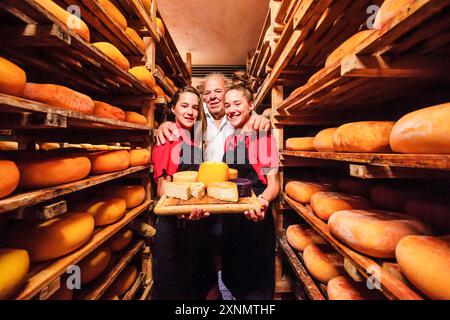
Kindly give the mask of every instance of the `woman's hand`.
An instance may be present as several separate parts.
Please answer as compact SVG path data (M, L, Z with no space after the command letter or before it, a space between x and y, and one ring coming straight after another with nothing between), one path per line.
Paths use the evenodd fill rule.
M191 213L187 218L186 215L179 215L178 217L179 219L198 220L211 216L209 212L205 212L201 209L197 208L194 208Z
M261 205L261 209L252 210L244 212L244 214L246 218L255 222L257 222L263 220L268 207L269 207L269 202L261 197L258 197L258 199Z
M165 144L166 140L166 139L171 142L173 141L173 137L178 138L178 133L176 124L173 122L166 121L159 126L156 132L157 144L157 145L164 144Z

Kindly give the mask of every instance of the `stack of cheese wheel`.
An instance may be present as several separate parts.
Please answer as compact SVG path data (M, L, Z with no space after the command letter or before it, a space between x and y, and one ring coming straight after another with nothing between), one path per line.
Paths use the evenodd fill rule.
M382 29L387 26L388 26L392 19L399 15L401 11L408 12L411 8L409 7L417 1L415 0L385 0L379 10L373 25L374 29Z
M311 244L326 244L325 240L313 229L311 227L303 225L295 224L296 225L291 225L287 228L286 233L286 238L289 244L296 250L303 252L306 247Z
M136 112L130 111L126 111L125 113L125 117L126 117L125 121L142 125L147 125L147 118L144 116Z
M450 154L450 126L448 125L450 117L450 103L443 104L418 110L408 114L401 118L395 125L392 130L390 137L390 144L393 151L401 153L422 154Z
M405 203L404 208L405 213L425 222L432 226L434 229L446 234L450 233L450 203L449 199L445 199L436 197L425 196L427 197L415 197L410 199Z
M146 48L145 42L143 40L139 35L133 28L127 27L126 29L126 33L136 45L140 50L144 52Z
M87 114L92 114L94 111L94 101L88 96L68 88L60 85L27 83L23 94L24 98L40 102L58 108L67 109Z
M20 287L25 281L29 268L30 260L27 251L19 249L0 248L0 300L10 299L17 291Z
M151 159L150 150L146 149L133 149L129 151L130 163L130 167L137 166L146 165L150 163L150 157Z
M310 244L304 249L303 254L303 259L306 267L310 274L317 280L325 284L332 279L340 275L345 274L344 263L344 258L337 252L333 249L327 245L322 245Z
M118 120L123 121L125 120L125 114L123 110L117 107L110 105L110 104L98 101L94 101L94 111L93 113L98 116L101 117L109 118Z
M130 158L128 150L119 150L121 151L101 152L94 153L88 155L92 165L91 174L102 174L120 171L124 170L128 168L130 163Z
M126 209L126 201L122 198L105 198L103 199L94 199L78 206L76 206L75 211L80 212L86 212L92 215L95 222L95 226L103 226L111 224L121 219L125 215Z
M4 58L0 57L0 93L22 97L24 91L27 79L25 71L18 66L12 62Z
M139 185L133 186L116 186L106 190L105 194L109 197L117 198L121 198L125 200L127 209L130 209L138 206L144 202L145 198L145 191L144 187Z
M373 205L367 200L362 197L347 194L332 192L318 192L312 195L310 203L313 210L316 215L321 219L328 222L329 217L335 212L343 210L372 209Z
M156 86L156 81L155 79L149 70L144 66L136 66L129 70L129 73L136 77L138 79L146 84L146 86L152 90L154 90Z
M199 168L198 174L197 181L204 183L207 188L209 184L219 182L226 182L229 178L229 169L227 164L222 162L202 162Z
M370 197L371 193L372 184L366 180L349 177L346 177L339 179L337 183L338 189L345 193L347 193L355 195L359 195L365 197Z
M339 127L334 134L333 139L333 146L335 151L340 152L349 152L374 153L391 152L389 140L390 138L391 131L395 123L390 121L365 121L363 122L357 122L345 124Z
M126 247L128 246L128 245L131 241L133 237L133 233L132 231L128 229L123 229L125 230L122 230L117 234L110 240L108 242L108 246L111 250L112 252L116 252L120 251Z
M338 128L329 128L321 131L315 136L313 142L313 146L316 151L323 152L330 152L334 151L333 138L334 135L337 129Z
M99 2L107 14L109 18L110 18L114 21L119 25L121 29L125 31L127 28L127 21L125 17L124 16L112 2L108 0L99 0Z
M315 149L313 144L314 138L312 137L303 137L301 138L291 138L286 140L286 148L287 150L296 151L314 151Z
M108 294L112 294L114 297L114 295L121 296L127 292L131 287L135 281L136 280L138 271L136 267L132 265L130 265L121 272L117 278L110 287L107 293Z
M0 199L12 194L19 184L20 178L20 173L18 168L13 161L5 160L0 160Z
M379 258L394 258L396 244L404 237L410 235L429 235L433 233L427 225L420 221L404 214L393 212L374 210L345 210L334 213L330 218L328 222L328 226L331 234L344 243L356 250L367 255Z
M374 289L370 289L366 286L366 282L357 282L353 281L350 277L346 276L339 276L330 280L327 285L327 294L329 300L382 300L384 299L382 295L378 290Z
M95 42L97 43L93 43L93 45L112 60L122 69L126 71L130 70L130 64L126 57L120 52L120 50L110 43L106 42Z
M402 272L407 278L417 288L430 298L438 300L450 300L450 278L447 271L450 270L450 236L440 237L418 236L407 236L400 240L396 248L396 258Z
M289 197L290 197L296 201L300 202L304 204L310 203L311 198L313 194L318 192L325 191L332 191L332 187L331 185L302 181L290 181L285 185L285 190Z
M90 254L78 263L81 273L81 283L82 285L90 282L94 280L100 276L104 272L108 265L111 259L111 250L106 246L102 246Z
M17 163L20 173L20 182L19 187L22 189L29 189L51 187L84 179L89 173L91 169L91 163L87 157L79 156L73 156L71 157L63 157L38 160L22 161Z
M90 32L88 26L80 19L76 16L70 13L63 8L59 6L51 0L36 0L34 1L44 8L57 18L61 23L65 25L71 30L75 33L82 37L85 41L90 42Z
M395 211L402 211L407 201L417 196L421 196L421 194L418 190L414 190L401 185L376 184L371 189L371 200L378 208L386 210Z
M62 280L61 279L60 287L52 296L48 298L48 300L55 301L62 301L73 300L73 290L68 288L66 281Z

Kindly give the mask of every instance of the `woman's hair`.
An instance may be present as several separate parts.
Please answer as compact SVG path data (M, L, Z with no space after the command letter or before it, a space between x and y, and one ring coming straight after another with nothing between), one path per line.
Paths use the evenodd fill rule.
M253 90L251 89L250 82L250 78L247 73L246 73L242 71L238 71L240 72L236 72L232 75L231 84L231 85L227 87L225 93L232 90L236 90L242 92L248 101L248 102L252 102L254 98Z

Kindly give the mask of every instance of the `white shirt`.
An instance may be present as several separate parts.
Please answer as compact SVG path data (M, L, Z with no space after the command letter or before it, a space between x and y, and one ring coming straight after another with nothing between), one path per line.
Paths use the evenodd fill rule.
M225 141L227 137L234 133L235 129L228 120L226 116L224 116L219 127L216 126L213 116L210 113L205 103L204 105L204 109L207 125L207 127L204 138L204 161L222 162L224 154Z

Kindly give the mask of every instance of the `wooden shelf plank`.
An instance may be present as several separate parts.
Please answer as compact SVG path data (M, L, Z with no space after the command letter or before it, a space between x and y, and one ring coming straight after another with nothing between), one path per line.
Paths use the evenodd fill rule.
M123 296L122 300L132 300L136 295L139 290L144 286L145 282L145 274L142 272L138 274L138 275L135 282L127 293Z
M450 178L450 171L438 170L425 169L409 168L402 168L386 166L372 165L362 165L350 164L349 172L351 176L364 179L405 179L428 178Z
M155 70L154 72L154 76L157 81L162 87L166 93L168 92L171 97L175 94L174 88L168 83L164 75L163 75L158 71L160 70Z
M150 300L149 298L151 295L153 290L153 286L154 284L153 280L150 280L150 283L146 285L145 289L143 293L139 299L140 300Z
M321 220L312 212L310 208L303 205L295 201L285 194L282 196L294 210L310 225L331 245L345 258L350 260L352 263L366 279L375 280L381 285L380 291L388 298L394 300L423 300L423 298L415 291L383 268L379 263L368 257L354 251L333 237L329 231L326 223Z
M30 275L22 291L16 296L15 300L28 300L32 298L50 283L65 273L68 267L77 263L92 252L124 227L136 217L147 210L152 201L150 200L131 210L118 222L96 231L90 241L85 245L75 252L55 261L33 266L33 267L29 274Z
M0 200L0 213L6 212L27 206L33 205L68 194L110 181L144 170L148 170L151 166L141 166L133 167L123 171L100 175L94 176L90 176L85 179L78 181L53 187L16 194L4 199Z

